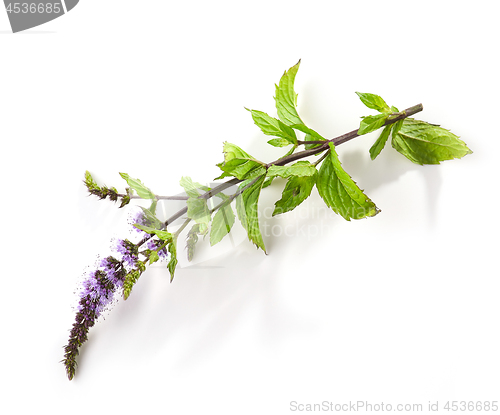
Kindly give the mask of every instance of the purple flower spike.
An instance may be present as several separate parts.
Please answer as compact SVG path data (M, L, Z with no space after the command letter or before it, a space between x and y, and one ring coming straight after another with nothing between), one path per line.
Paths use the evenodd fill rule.
M138 259L138 249L136 245L126 239L124 240L118 240L116 248L117 252L122 255L121 261L128 266L133 267L136 263Z
M122 287L126 272L121 263L116 259L112 257L108 257L100 262L100 269L91 272L83 284L83 288L80 294L80 299L74 324L70 333L68 344L64 347L65 353L63 361L65 365L68 378L71 380L74 376L76 368L76 358L79 353L79 349L87 339L88 331L95 323L97 319L113 300L115 292Z
M122 279L120 278L119 271L122 267L121 262L111 256L109 256L101 261L100 266L104 271L107 275L107 278L116 285L121 287L123 283Z

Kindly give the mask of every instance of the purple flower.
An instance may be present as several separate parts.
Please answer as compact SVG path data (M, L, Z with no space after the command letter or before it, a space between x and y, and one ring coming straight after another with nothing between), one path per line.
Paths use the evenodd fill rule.
M158 250L158 253L160 260L165 259L167 259L168 255L168 251L166 246L160 249L159 250L158 249L163 243L163 241L159 240L150 239L148 242L147 247L148 249L153 250Z
M65 353L63 361L65 365L67 374L70 380L74 377L76 366L76 358L79 353L79 349L87 339L88 331L95 323L97 319L113 300L115 292L122 287L126 272L120 261L110 256L101 261L100 266L101 269L91 272L83 283L83 288L80 294L80 299L74 324L70 333L68 344L64 347Z
M125 264L131 267L135 265L138 259L138 246L126 239L124 240L118 240L116 247L116 251L121 254L122 258L121 261Z
M133 215L131 219L131 223L132 225L137 224L148 227L155 227L155 223L150 219L147 218L142 211L140 211ZM133 229L137 232L141 233L143 235L147 234L146 233L138 228L134 226L133 225Z
M166 247L164 247L158 251L158 254L160 258L161 259L159 260L164 259L166 260L168 257L169 256L168 251Z
M137 224L146 226L145 225L145 219L146 219L143 213L141 212L137 212L133 217L132 215L131 222L130 222L132 225ZM133 226L134 231L141 233L145 233L141 230Z
M117 258L110 256L100 261L98 269L88 274L87 278L83 283L74 324L70 332L70 337L68 343L64 348L65 352L63 361L65 365L68 378L71 380L74 376L76 368L76 358L79 353L79 349L87 339L89 329L94 325L98 317L107 309L114 299L116 291L123 288L126 275L133 269L140 266L141 262L138 260L139 252L138 254L139 246L126 239L124 240L118 240L115 247L115 251L119 254Z
M116 285L121 287L123 283L122 277L120 272L122 268L122 263L113 257L110 256L100 261L100 266L106 274L108 279Z

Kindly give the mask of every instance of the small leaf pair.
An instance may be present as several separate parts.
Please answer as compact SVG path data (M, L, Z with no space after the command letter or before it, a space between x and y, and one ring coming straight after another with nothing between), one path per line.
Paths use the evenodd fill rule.
M216 165L223 171L223 174L215 179L216 180L227 177L233 176L241 180L249 179L264 174L266 170L265 163L259 161L255 159L239 147L233 144L225 142L223 148L224 158L224 162Z
M187 206L187 214L188 218L197 222L191 229L188 235L187 247L188 251L188 260L192 259L195 245L198 240L198 235L206 235L210 224L210 241L211 247L219 242L230 232L235 220L235 215L229 203L219 208L212 219L212 214L213 210L209 209L207 200L200 191L208 192L212 189L195 182L188 177L182 177L180 183L188 195ZM242 165L246 163L250 163L253 159L249 158L245 159L241 157L251 157L238 147L228 144L227 149L227 161L239 159L243 162L237 165L233 164L235 170L244 176L245 169ZM224 201L229 198L220 192L214 195ZM228 172L234 171L227 167Z
M389 118L395 115L400 111L395 107L389 107L387 103L379 96L375 94L355 92L361 100L368 108L376 110L381 113L377 115L363 117L358 131L358 135L363 135L374 131L385 125Z
M297 139L295 131L291 127L261 111L247 109L250 111L255 124L259 127L264 134L276 137L278 137L267 142L276 147L282 147L290 145L297 145Z
M369 133L385 126L380 136L369 150L372 161L380 154L392 132L392 147L411 161L417 164L438 164L442 161L460 158L472 152L458 136L439 126L422 121L409 118L390 123L392 119L402 114L394 107L389 107L379 95L355 92L364 104L369 108L379 111L379 115L363 117L358 131L358 135Z

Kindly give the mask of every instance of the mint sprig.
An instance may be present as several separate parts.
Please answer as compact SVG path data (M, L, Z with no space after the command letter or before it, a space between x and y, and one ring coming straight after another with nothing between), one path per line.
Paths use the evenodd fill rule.
M395 106L390 106L379 95L356 92L363 104L379 113L362 116L359 128L332 139L327 139L305 123L299 115L294 84L300 65L300 61L283 74L275 89L276 118L262 111L250 110L253 121L264 135L273 137L267 142L274 147L288 147L286 153L276 160L267 163L256 159L237 145L225 142L223 146L223 161L217 164L222 173L216 180L230 178L214 186L205 186L184 175L179 182L185 193L181 196L158 196L138 179L131 178L127 173L119 173L128 186L122 194L115 187L100 186L88 171L83 181L90 193L102 199L121 200L121 208L135 199L151 200L150 208L141 207L140 216L133 226L140 235L140 241L119 240L116 257L111 256L102 261L86 282L76 319L65 350L64 363L69 380L74 377L79 349L87 339L87 332L116 293L127 299L147 266L164 259L172 282L178 265L178 241L187 226L186 252L188 260L192 260L200 236L209 237L212 246L223 240L236 225L236 215L253 245L267 253L259 221L259 203L262 190L280 181L287 180L280 199L275 202L273 216L294 210L311 195L315 188L327 206L347 221L375 216L381 211L342 166L336 147L362 135L383 129L369 151L371 159L375 159L386 146L389 137L393 148L415 164L438 164L443 161L463 157L472 152L455 134L439 126L411 118L424 109L420 103L400 112ZM166 220L160 220L156 212L159 201L171 199L186 201L185 206ZM170 232L170 226L181 217L184 223L174 232ZM216 205L207 202L215 197L221 202ZM305 135L302 141L298 132Z

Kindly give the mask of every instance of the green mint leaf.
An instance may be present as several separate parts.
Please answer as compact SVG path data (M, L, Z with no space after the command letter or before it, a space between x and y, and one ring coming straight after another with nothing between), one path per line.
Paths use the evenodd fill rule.
M227 177L233 177L233 175L225 171L223 171L223 173L219 176L214 178L214 180L220 180ZM217 167L221 168L221 165L222 163L218 164L217 163ZM228 168L229 170L229 167Z
M188 207L187 214L188 218L193 220L197 223L205 223L207 226L211 219L211 214L207 204L207 200L205 199L194 198L190 197L187 201L187 209Z
M303 124L297 112L296 106L297 100L297 95L294 90L294 83L296 75L300 65L300 61L283 74L278 85L276 85L275 99L278 116L282 122L288 125Z
M187 176L183 176L180 181L180 184L183 188L186 193L189 197L196 197L200 196L203 192L206 192L212 190L208 187L200 184L201 183L193 182L191 178Z
M315 139L313 140L320 140L325 141L325 138L323 137L318 133L314 130L302 124L293 124L295 125L291 125L291 128L295 129L310 135Z
M151 224L153 229L159 229L163 228L163 222L158 219L150 210L141 206L139 206L142 210L146 218L147 223Z
M198 230L198 234L204 236L206 236L208 232L208 226L207 226L204 224L199 224Z
M450 160L456 158L461 158L472 152L463 141L459 139L456 135L445 129L437 125L430 124L423 121L407 118L401 124L399 130L393 131L392 140L392 146L399 152L413 162L420 165L429 164L440 164L441 161Z
M283 147L287 146L291 144L288 140L280 138L276 138L278 139L272 139L267 142L269 144L275 147Z
M308 161L299 161L293 165L285 166L280 166L274 165L270 166L267 172L267 177L274 177L279 176L283 178L288 178L292 176L313 176L317 171L314 165L313 165Z
M297 144L297 138L295 133L293 129L288 126L281 121L270 116L264 112L259 111L255 110L248 110L250 111L255 124L259 127L264 134L272 136L281 138L287 140L291 144Z
M363 117L358 131L358 135L363 135L374 131L378 129L384 125L388 117L388 114L379 114L374 116L369 116Z
M255 159L239 147L233 144L226 142L225 142L223 147L224 159L227 162L233 159Z
M356 92L356 93L364 104L370 109L374 109L380 112L385 113L390 113L391 109L381 97L375 94L368 93L364 93ZM394 111L397 112L399 111Z
M211 225L210 236L210 245L213 246L219 242L230 232L233 225L235 221L235 215L230 205L220 207L214 217Z
M275 208L273 212L273 216L291 211L292 210L303 202L310 194L316 182L316 174L311 176L301 176L303 177L295 176L291 177L287 182L282 194L282 198L275 203Z
M265 188L271 185L273 180L274 180L274 177L267 177L263 184L262 188L264 189Z
M383 130L381 134L374 144L372 146L369 151L371 159L374 160L380 153L384 147L386 143L392 129L394 125L392 124L391 124L386 126Z
M161 230L154 228L138 224L134 224L133 226L149 234L153 234L163 241L169 241L173 238L172 234L166 231Z
M254 158L237 146L226 142L224 145L223 150L225 158L224 162L216 165L224 172L218 179L229 176L233 176L241 180L243 180L256 177L265 173L265 164L254 159Z
M159 256L157 252L158 251L152 250L149 256L149 263L150 265L159 260Z
M236 208L239 220L244 228L247 232L249 240L253 242L256 246L260 248L265 252L266 252L259 226L258 215L258 202L261 189L265 178L264 174L260 177L254 183L244 190L242 194L236 198ZM249 180L240 184L240 189L242 189L249 185Z
M320 195L328 206L347 220L368 217L376 215L379 211L375 205L362 191L351 178L343 169L339 160L333 144L329 142L330 152L323 162L319 171L316 184Z
M393 138L396 134L397 135L403 124L404 120L400 120L393 124L394 125L392 131L392 136Z
M176 245L176 241L175 240L168 244L168 251L170 254L170 259L167 265L171 278L171 282L173 281L174 277L175 270L178 262L177 257Z
M193 219L196 223L208 225L211 219L211 214L207 204L207 200L199 197L203 194L202 193L212 190L208 187L204 186L197 182L193 182L191 178L184 175L180 180L180 184L184 189L189 198L186 203L188 208L187 214L188 218Z
M155 196L154 200L153 198L152 201L152 202L149 208L149 209L153 215L156 215L156 210L158 201Z
M128 174L124 173L119 173L122 178L127 181L127 182L131 189L135 190L136 191L138 196L143 199L155 199L155 195L151 192L151 190L144 185L140 180L131 178Z

